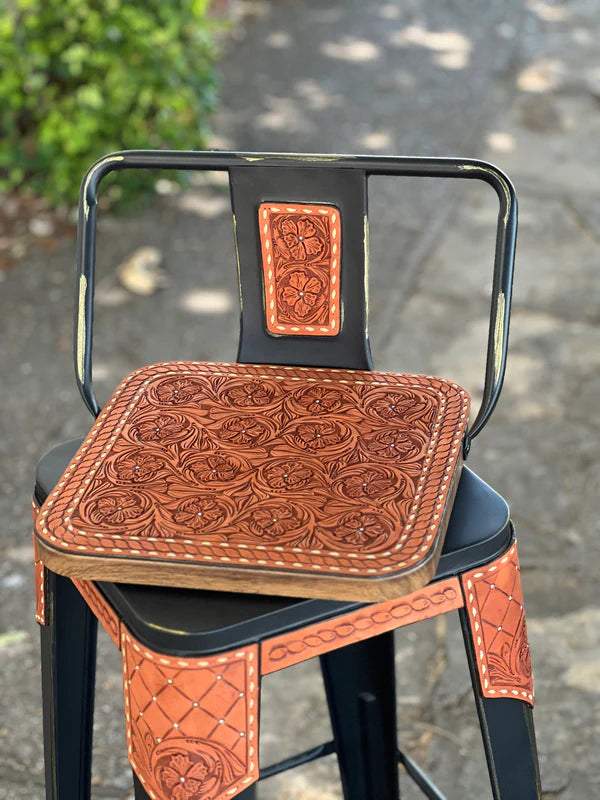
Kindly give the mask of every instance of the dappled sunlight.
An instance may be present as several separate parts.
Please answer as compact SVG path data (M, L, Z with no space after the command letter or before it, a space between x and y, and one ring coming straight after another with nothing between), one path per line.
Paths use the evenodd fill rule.
M105 381L115 373L115 369L104 363L94 362L93 369L93 377L94 381L101 382Z
M508 364L509 378L504 387L505 397L511 400L511 406L516 419L529 420L547 418L550 414L547 396L536 396L536 389L543 382L547 368L545 362L541 359L528 354L515 352L513 347Z
M198 187L208 187L212 188L216 187L228 189L229 185L229 178L227 172L223 171L203 170L198 171L192 171L188 173L188 179L191 186ZM228 145L224 139L221 143L221 147L217 146L219 139L211 139L212 149L234 149L230 142Z
M112 308L123 305L129 301L132 296L126 289L119 285L101 281L95 288L94 300L96 305L101 307Z
M325 90L321 84L315 80L311 79L304 79L296 82L294 86L295 93L302 98L306 106L312 110L321 110L335 106L338 107L343 104L343 96L339 94L334 94Z
M399 31L394 32L391 37L392 44L401 47L413 45L425 48L435 53L433 60L437 65L449 70L460 70L465 68L469 65L472 48L471 40L464 34L455 30L437 31L430 31L421 25L411 25Z
M257 115L253 123L256 128L279 131L308 133L311 129L311 125L306 117L305 111L302 106L292 99L287 97L276 97L267 95L264 99L267 110Z
M236 146L234 139L222 133L218 133L212 132L209 138L207 145L209 149L212 149L228 151L234 150ZM202 173L192 173L197 175ZM218 172L213 174L219 174Z
M576 28L572 30L571 35L572 40L577 44L582 46L586 46L596 42L591 31L587 29L583 28Z
M159 178L155 184L155 190L158 195L165 196L176 195L180 193L182 188L180 184L166 178Z
M545 58L540 58L530 64L521 71L517 77L517 87L522 91L534 93L549 92L559 87L564 79L565 69L563 62L557 59Z
M503 153L514 152L516 145L516 140L513 134L501 131L491 131L486 136L486 143L488 147L496 152Z
M380 130L371 132L361 137L359 141L361 145L371 151L391 149L393 141L391 133L386 130Z
M378 11L379 16L384 19L390 20L399 18L401 14L401 10L399 6L391 3L388 3L381 6Z
M476 226L480 229L479 236L484 235L484 228L489 231L493 230L496 224L498 213L498 205L494 202L488 202L493 197L490 193L485 199L482 194L479 195L480 201L475 203L475 196L469 214L469 219L472 223L474 228ZM481 189L488 188L482 186Z
M564 6L545 0L528 0L527 4L527 8L535 14L542 20L546 22L558 22L566 20L568 16L568 11Z
M350 36L345 36L340 41L334 42L323 42L321 45L321 50L323 54L331 58L356 63L363 63L373 61L379 58L381 52L379 47L371 41Z
M195 193L187 192L177 201L177 205L181 210L193 213L208 219L214 219L222 214L230 211L230 203L228 197L209 193Z
M225 290L213 289L194 289L186 292L181 297L179 301L180 307L185 311L196 314L209 315L220 315L229 312L233 307L233 298L230 292Z
M440 54L434 58L435 63L444 68L450 70L461 70L466 68L469 64L470 56L469 51L458 51L450 51Z
M279 31L272 31L265 39L265 44L270 47L277 49L283 49L288 47L292 44L293 40L289 33L280 29Z

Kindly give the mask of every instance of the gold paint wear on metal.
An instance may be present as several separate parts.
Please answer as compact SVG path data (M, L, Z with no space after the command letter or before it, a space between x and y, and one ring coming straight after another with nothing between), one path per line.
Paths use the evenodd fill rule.
M242 288L241 283L241 269L239 251L237 235L237 221L236 216L234 213L232 216L233 221L234 237L234 242L236 261L237 268L238 286L238 290L240 305L240 311L244 310L243 309Z
M82 274L80 277L79 286L78 311L77 340L76 344L77 348L77 358L78 376L81 383L84 381L84 359L86 339L85 299L87 288L87 281L86 276Z
M478 170L492 175L498 179L502 187L506 201L506 211L503 220L504 225L506 226L511 208L511 196L509 187L505 179L494 170L487 167L470 164L459 165L459 169L464 171L471 170Z
M500 292L497 299L496 316L494 331L494 351L495 381L497 382L501 372L504 335L505 309L505 296L503 292Z
M124 156L111 156L103 159L90 171L86 179L83 192L83 203L85 218L87 221L89 214L89 206L87 200L87 189L92 178L98 170L107 163L112 162L124 161Z

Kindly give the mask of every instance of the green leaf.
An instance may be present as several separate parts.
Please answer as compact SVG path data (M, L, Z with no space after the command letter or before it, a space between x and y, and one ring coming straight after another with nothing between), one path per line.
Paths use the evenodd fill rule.
M3 187L35 191L54 203L76 202L80 179L91 163L105 153L117 149L174 147L196 149L202 146L209 116L215 108L216 74L215 22L208 19L208 0L181 0L175 4L149 0L29 0L0 1L0 163ZM152 189L155 178L123 171L114 180L124 203Z

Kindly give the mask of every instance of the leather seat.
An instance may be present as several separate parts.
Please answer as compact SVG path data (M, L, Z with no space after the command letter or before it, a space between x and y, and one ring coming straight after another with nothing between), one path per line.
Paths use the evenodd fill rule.
M241 604L237 593L157 587L122 583L99 582L98 586L119 615L127 620L134 634L149 647L166 652L195 651L209 652L243 645L260 635L275 634L319 621L361 607L361 603L313 600L254 594L246 594ZM463 467L436 576L437 580L471 569L487 562L506 550L512 535L508 506L505 500L469 468ZM35 475L35 496L40 505L53 489L83 440L75 439L55 447L40 460Z

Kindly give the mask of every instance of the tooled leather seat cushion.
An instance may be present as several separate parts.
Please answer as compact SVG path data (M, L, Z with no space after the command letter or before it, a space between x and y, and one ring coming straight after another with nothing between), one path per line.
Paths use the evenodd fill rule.
M218 588L257 589L247 572L260 570L262 591L299 593L299 583L287 584L289 574L303 574L306 595L344 599L356 596L357 580L374 586L366 600L399 593L381 580L425 568L418 582L423 585L434 572L461 462L461 444L468 416L469 398L464 389L439 378L360 371L254 365L177 362L142 368L121 383L42 510L36 529L47 565L61 572L89 578ZM153 562L154 572L135 573L141 562Z

